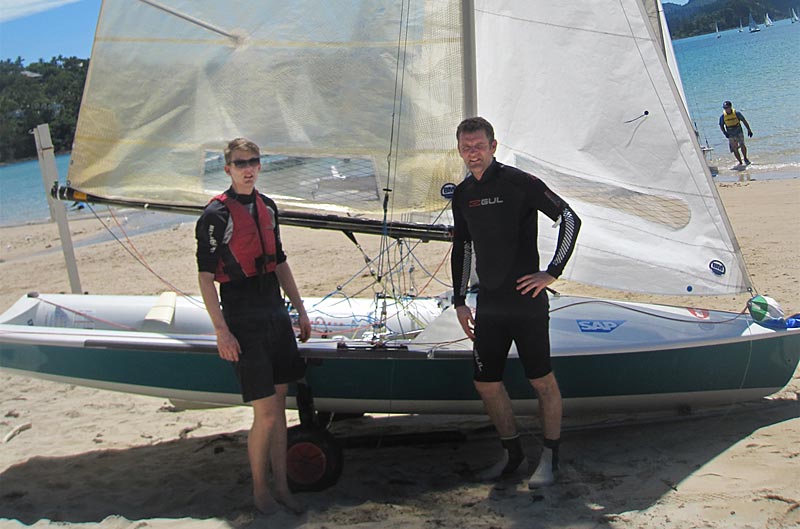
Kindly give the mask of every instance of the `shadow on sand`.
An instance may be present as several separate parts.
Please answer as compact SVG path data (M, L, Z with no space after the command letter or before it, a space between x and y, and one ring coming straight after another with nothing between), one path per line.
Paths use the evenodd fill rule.
M495 484L476 483L475 472L494 458L500 444L482 419L447 417L442 420L409 416L375 418L365 417L334 425L334 431L348 439L358 434L360 442L351 442L346 450L344 474L338 484L325 492L299 494L310 510L304 517L285 516L280 525L291 528L313 520L331 527L376 523L404 515L410 516L421 526L451 526L454 520L463 520L463 526L545 527L549 518L590 525L606 523L622 512L649 508L696 470L756 430L800 416L798 401L764 401L754 404L731 407L714 414L664 418L640 417L589 423L567 422L562 444L562 470L559 483L545 491L527 491L526 476ZM0 474L0 517L31 524L43 519L66 522L97 522L114 515L131 520L154 518L219 518L236 528L259 527L266 522L254 515L250 501L250 479L246 453L246 431L228 434L185 439L121 450L100 450L67 457L35 457ZM461 439L430 443L419 437L411 444L390 445L385 438L394 431L421 430L422 422L439 430L453 428L463 432ZM520 419L528 457L535 463L540 449L535 418Z

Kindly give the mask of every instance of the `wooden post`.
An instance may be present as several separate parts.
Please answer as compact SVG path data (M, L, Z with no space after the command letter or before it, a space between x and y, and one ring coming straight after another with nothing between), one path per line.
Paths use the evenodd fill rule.
M33 131L36 143L40 169L49 206L51 220L57 223L71 289L72 293L78 294L82 293L66 211L64 204L52 197L49 191L53 184L58 182L58 174L55 161L54 150L48 124L40 124Z

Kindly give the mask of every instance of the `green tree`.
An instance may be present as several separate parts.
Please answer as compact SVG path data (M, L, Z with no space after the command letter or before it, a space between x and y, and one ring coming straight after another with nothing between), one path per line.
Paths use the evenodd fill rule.
M36 125L49 122L55 151L62 152L70 149L73 141L79 108L89 63L88 59L58 56L47 62L41 60L26 67L21 59L0 61L0 148L0 162L7 162L36 156L35 144L30 132Z

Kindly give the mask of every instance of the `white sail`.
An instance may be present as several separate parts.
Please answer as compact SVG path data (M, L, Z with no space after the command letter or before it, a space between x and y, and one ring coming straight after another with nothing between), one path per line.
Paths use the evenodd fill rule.
M799 19L797 14L794 9L795 8L791 8L791 23L799 22L798 21Z
M580 8L544 1L486 1L478 3L477 37L479 113L493 120L499 143L498 158L536 174L568 200L584 221L579 244L565 275L580 282L608 284L627 290L667 293L707 293L739 290L748 284L736 244L677 89L641 4L637 1L581 3ZM558 231L542 228L542 235L553 239ZM711 268L724 265L725 275L716 275Z
M671 74L663 39L657 36L641 1L558 3L541 0L481 0L475 4L475 72L463 55L474 47L461 39L465 32L461 1L433 0L411 4L374 0L241 1L236 7L210 0L106 0L103 4L78 126L69 179L75 188L91 194L139 201L200 205L227 186L227 177L206 165L231 137L248 136L267 152L261 186L284 210L319 209L350 214L381 214L388 188L387 218L404 220L410 213L447 211L448 203L439 192L444 184L459 182L465 172L455 150L455 127L463 116L471 78L477 78L477 112L493 122L499 142L498 158L540 176L572 205L584 221L579 244L565 275L575 280L623 290L669 294L718 294L742 291L749 286L741 256L690 123L678 84ZM545 220L540 231L551 246L558 231Z
M661 0L644 0L643 3L656 38L656 43L659 44L677 88L684 106L688 109L688 101L686 97L671 38Z
M751 13L750 15L749 13L749 32L753 33L758 31L759 33L760 29L758 25L755 21Z
M769 27L773 25L773 23L767 12L765 15L765 27Z

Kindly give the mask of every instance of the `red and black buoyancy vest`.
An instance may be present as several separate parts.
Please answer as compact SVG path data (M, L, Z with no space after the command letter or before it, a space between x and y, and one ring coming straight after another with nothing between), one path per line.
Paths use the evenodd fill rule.
M255 193L256 219L251 215L249 209L237 200L223 193L213 198L223 203L230 213L229 221L234 223L230 241L220 249L220 253L215 274L215 280L221 283L276 271L276 240L274 231L275 225L274 214L267 207L257 192Z

